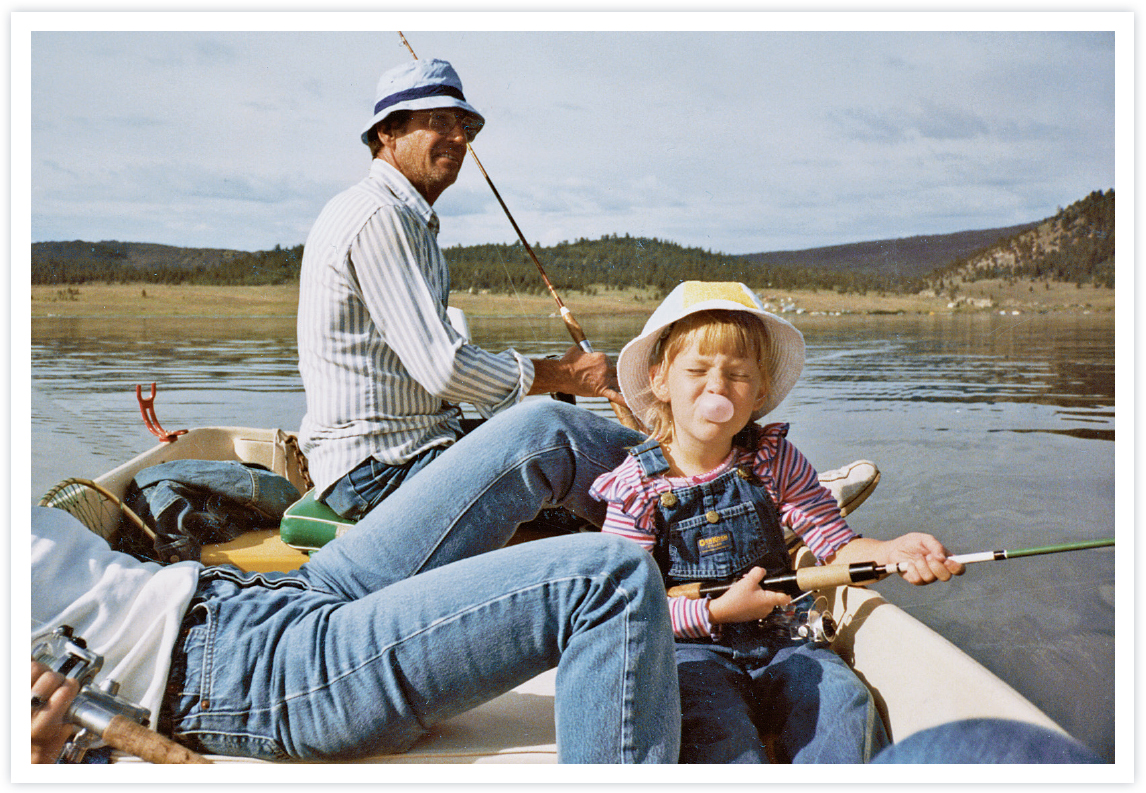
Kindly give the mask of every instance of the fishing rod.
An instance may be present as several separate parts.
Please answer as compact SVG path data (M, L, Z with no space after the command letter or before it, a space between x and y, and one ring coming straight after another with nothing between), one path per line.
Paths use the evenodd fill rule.
M481 172L491 190L516 233L519 240L535 265L550 295L556 303L561 317L573 341L586 353L593 353L594 349L583 330L552 284L542 264L521 230L474 150L471 142L467 140L466 146L473 160ZM640 429L639 424L626 405L609 401L619 421L625 426L631 429ZM414 59L418 57L402 32L398 31L401 41Z
M31 658L54 672L77 681L79 690L63 715L64 720L81 728L65 745L61 756L68 762L81 762L85 754L100 742L152 763L210 764L204 757L147 727L151 712L118 695L118 684L106 679L97 687L94 683L95 676L103 668L104 657L88 647L83 637L75 636L71 626L62 625L32 646ZM47 704L41 697L32 694L31 705L33 713Z
M795 595L804 592L844 585L872 583L892 574L906 572L911 566L906 562L889 565L879 565L873 562L848 563L800 568L794 571L766 577L759 584L760 588ZM1012 559L1023 557L1113 546L1116 540L1110 538L1022 549L989 551L950 556L949 560L964 564ZM669 597L685 597L692 599L723 594L736 582L730 581L696 582L669 588Z

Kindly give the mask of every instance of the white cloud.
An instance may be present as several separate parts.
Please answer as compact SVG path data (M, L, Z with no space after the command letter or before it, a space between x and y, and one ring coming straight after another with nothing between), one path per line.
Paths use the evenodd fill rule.
M436 32L405 30L419 57L447 57L459 69L468 97L488 118L475 149L529 240L546 244L610 233L642 235L734 253L796 248L1007 225L1041 218L1092 191L1114 187L1114 33L1093 32L895 32ZM32 239L138 239L180 245L252 249L299 244L326 199L363 176L369 155L356 137L369 114L378 73L409 58L395 32L204 32L35 32L30 59ZM473 163L438 203L444 244L514 241L514 233Z

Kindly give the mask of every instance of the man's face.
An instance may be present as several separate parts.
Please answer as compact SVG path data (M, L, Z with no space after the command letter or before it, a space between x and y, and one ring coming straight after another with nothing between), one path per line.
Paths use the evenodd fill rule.
M397 168L426 199L432 205L440 194L456 180L467 151L467 125L471 134L475 134L469 115L460 110L444 109L414 111L404 127L393 130L391 134L379 133L383 144L379 157Z

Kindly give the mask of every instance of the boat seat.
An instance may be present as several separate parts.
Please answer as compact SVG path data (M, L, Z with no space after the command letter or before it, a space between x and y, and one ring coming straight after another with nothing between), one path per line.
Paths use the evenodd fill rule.
M308 553L290 546L283 542L277 529L249 531L229 542L202 546L200 561L207 566L230 564L248 572L288 572L297 569L309 560Z
M251 531L230 542L203 546L201 560L206 565L231 564L250 572L287 572L296 569L309 560L309 553L321 547L353 526L354 522L346 520L315 498L313 488L287 509L278 529Z
M309 560L309 555L353 527L355 523L343 518L313 496L312 490L285 511L279 529L249 531L231 542L203 546L200 560L207 565L231 564L249 572L288 572L296 569ZM544 510L539 518L520 527L508 544L514 544L584 530L578 519L562 510Z
M299 550L306 551L316 550L344 533L357 522L345 519L315 497L313 488L299 500L287 508L280 523L279 533L284 543Z

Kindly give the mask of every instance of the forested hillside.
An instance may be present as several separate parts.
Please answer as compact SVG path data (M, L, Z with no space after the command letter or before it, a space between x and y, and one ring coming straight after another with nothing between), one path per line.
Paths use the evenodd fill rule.
M928 235L801 250L753 254L744 257L756 263L778 267L799 267L831 270L839 272L871 272L898 279L924 277L938 268L983 250L998 242L1035 227L1039 223L1029 223L1014 227L962 232L943 235Z
M963 282L992 278L1053 280L1114 287L1114 191L1098 191L1041 222L1005 228L869 242L794 251L740 255L717 253L653 238L611 235L597 240L582 239L534 249L555 287L562 292L638 287L665 293L683 279L738 280L757 288L830 290L842 293L917 293L923 290L950 291ZM136 283L252 285L296 282L304 246L253 252L213 249L189 249L141 243L76 241L32 243L32 284ZM447 248L454 290L533 293L545 290L534 266L521 244L490 244Z
M961 283L990 279L1057 281L1114 288L1115 279L1115 191L1096 191L1029 230L1023 231L984 250L961 258L934 272L928 279L929 285L937 291L949 290Z
M93 242L72 241L32 243L31 284L58 285L74 285L86 283L136 283L250 285L287 283L297 280L303 249L302 245L284 249L279 246L270 251L248 252L220 249L183 248L153 244L112 241Z

